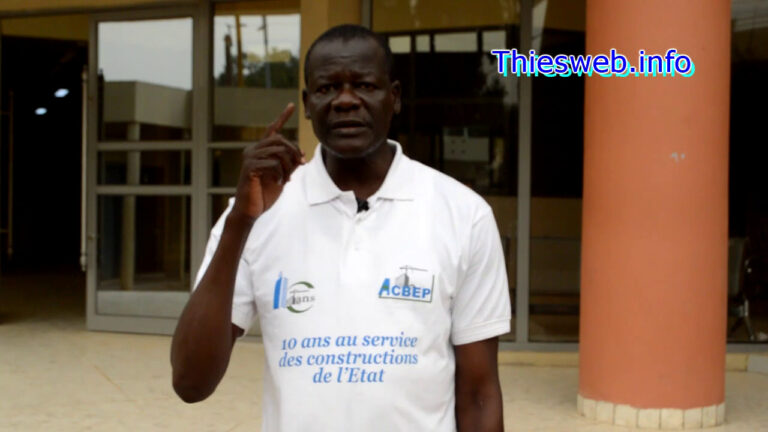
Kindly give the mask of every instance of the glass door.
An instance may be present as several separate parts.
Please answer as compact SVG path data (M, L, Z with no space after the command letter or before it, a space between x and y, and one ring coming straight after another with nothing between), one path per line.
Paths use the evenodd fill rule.
M204 242L204 233L191 227L202 222L193 209L200 206L194 190L204 184L206 172L196 172L194 161L204 140L206 122L195 117L206 114L205 99L199 96L206 90L195 85L198 70L193 66L200 61L195 37L205 14L200 8L161 11L127 12L92 17L91 23L88 117L87 170L87 243L88 285L87 320L89 329L132 332L171 333L189 295L197 258L191 254L196 243Z

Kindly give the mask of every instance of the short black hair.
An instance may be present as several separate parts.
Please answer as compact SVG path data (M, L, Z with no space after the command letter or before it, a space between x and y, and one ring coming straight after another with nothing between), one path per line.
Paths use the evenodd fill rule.
M308 85L309 59L316 45L325 42L336 40L348 41L355 39L371 39L377 43L384 52L386 73L392 82L393 54L385 37L374 32L365 27L358 25L346 24L342 24L329 29L319 36L310 46L305 56L304 67L304 77L305 85Z

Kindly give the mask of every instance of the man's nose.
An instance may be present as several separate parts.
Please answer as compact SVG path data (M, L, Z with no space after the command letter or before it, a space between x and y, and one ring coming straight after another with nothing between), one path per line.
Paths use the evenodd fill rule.
M355 92L353 87L348 84L344 84L341 88L332 102L332 108L335 110L346 110L355 109L359 107L361 103L360 99Z

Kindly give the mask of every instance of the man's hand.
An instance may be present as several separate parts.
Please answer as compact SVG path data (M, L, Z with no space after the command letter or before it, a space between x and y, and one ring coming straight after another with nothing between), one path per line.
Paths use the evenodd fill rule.
M296 145L291 143L279 133L282 127L292 114L295 108L292 102L268 128L263 139L246 149L243 155L243 163L234 206L224 226L218 245L207 269L181 315L172 340L171 357L173 372L173 387L182 400L190 403L200 401L211 395L226 372L235 339L243 334L243 330L231 322L233 298L237 271L243 249L253 222L277 200L285 183L297 166L303 162L303 155Z
M293 114L295 107L294 103L289 103L277 119L269 125L263 138L258 142L247 147L243 153L243 161L232 214L235 218L241 216L253 221L274 204L280 195L284 186L297 166L304 162L304 155L297 145L287 140L280 132L284 124Z

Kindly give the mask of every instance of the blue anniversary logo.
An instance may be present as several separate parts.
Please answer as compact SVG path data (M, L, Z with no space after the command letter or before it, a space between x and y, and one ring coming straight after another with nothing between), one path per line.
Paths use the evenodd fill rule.
M307 311L313 307L315 302L315 288L311 283L304 281L296 282L290 285L287 278L281 272L275 284L273 302L273 309L280 309L284 308L293 313L302 313Z
M378 297L382 299L390 299L416 301L420 302L429 303L432 301L432 297L434 290L434 284L435 276L431 275L431 283L428 287L423 282L419 283L415 279L422 279L409 274L409 271L418 272L427 272L427 270L406 265L400 268L404 272L394 279L394 283L390 283L390 278L385 278L379 290Z

